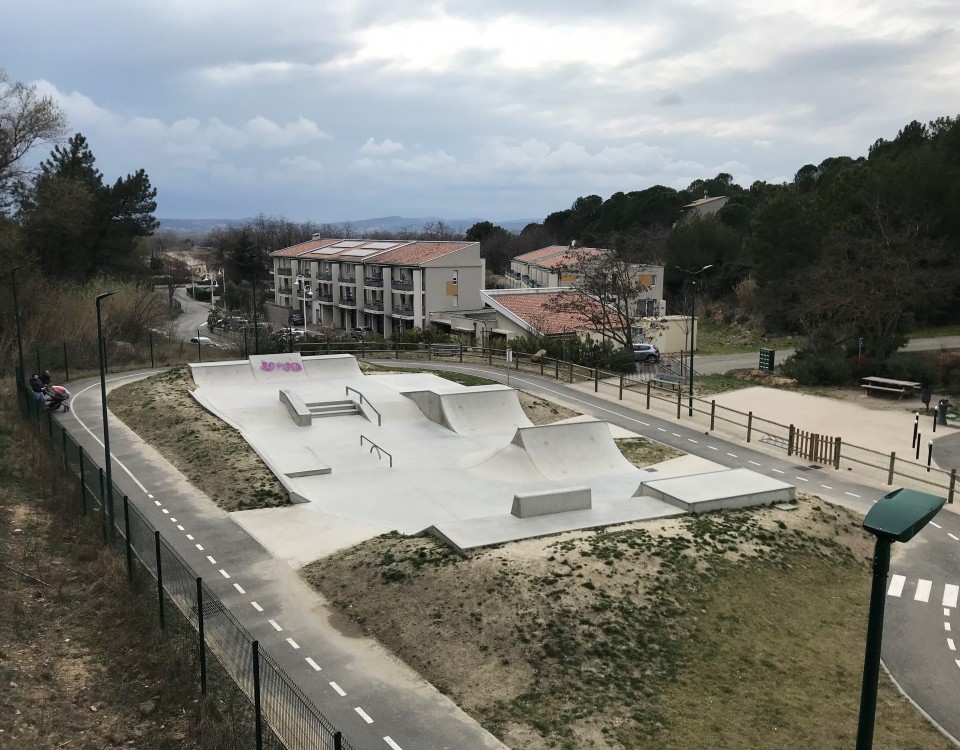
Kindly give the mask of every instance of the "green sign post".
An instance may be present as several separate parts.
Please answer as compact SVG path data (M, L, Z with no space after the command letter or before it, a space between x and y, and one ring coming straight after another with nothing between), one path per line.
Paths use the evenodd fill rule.
M763 372L774 373L775 357L775 350L771 349L760 349L759 358L759 367Z

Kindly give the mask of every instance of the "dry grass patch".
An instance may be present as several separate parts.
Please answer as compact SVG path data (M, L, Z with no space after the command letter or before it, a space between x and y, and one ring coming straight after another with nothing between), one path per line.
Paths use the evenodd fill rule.
M459 557L432 539L387 535L307 566L303 575L338 607L449 695L515 750L550 748L796 748L853 746L870 575L867 563L872 547L854 515L807 496L793 512L772 510L720 513L528 540ZM946 748L950 746L885 682L877 734L877 746Z
M196 387L186 367L177 367L164 373L117 388L109 394L108 401L111 412L168 460L196 486L226 511L231 511L280 506L290 504L288 494L275 476L237 431L204 409L191 397L190 392Z
M616 439L615 442L625 458L639 468L644 468L674 458L687 455L682 451L646 438L626 438L624 439Z

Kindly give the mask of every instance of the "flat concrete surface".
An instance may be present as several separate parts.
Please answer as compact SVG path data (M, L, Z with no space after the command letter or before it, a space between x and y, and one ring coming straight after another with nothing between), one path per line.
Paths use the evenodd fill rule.
M746 469L730 469L710 473L645 481L642 488L642 494L657 498L684 511L700 513L724 509L736 509L791 501L795 496L795 486Z
M615 439L633 439L643 437L638 432L632 431L611 423L606 423L609 429L611 436ZM554 424L563 424L596 421L596 418L588 415L580 415L555 422Z

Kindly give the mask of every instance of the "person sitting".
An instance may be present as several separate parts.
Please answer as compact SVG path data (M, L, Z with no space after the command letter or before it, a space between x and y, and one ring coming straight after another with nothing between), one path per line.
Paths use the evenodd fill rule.
M31 376L29 382L33 395L36 400L41 401L44 399L44 386L37 374L33 373Z

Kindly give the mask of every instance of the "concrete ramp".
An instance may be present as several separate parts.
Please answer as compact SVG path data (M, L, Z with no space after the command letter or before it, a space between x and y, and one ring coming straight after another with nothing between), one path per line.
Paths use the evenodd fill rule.
M281 354L255 355L249 356L249 364L256 382L263 383L286 381L306 380L307 376L299 353L285 353Z
M330 355L309 356L302 359L302 364L306 373L309 378L319 380L342 379L355 379L364 378L355 356L347 354L334 354Z
M660 500L686 512L697 514L724 509L737 509L790 501L795 498L795 486L746 469L741 468L663 479L656 479L643 482L638 494Z
M413 400L428 418L461 435L483 435L503 433L508 435L518 427L533 426L522 409L515 390L506 386L492 385L474 387L457 392L439 392L431 390L405 392L404 395Z
M212 387L210 388L252 385L256 382L249 364L245 359L236 361L224 361L205 363L192 363L188 364L193 379L198 387Z
M644 473L624 458L612 438L607 423L602 421L593 421L518 428L511 442L523 449L539 472L548 479L563 480L575 480L582 477L619 473L636 472L638 483Z

